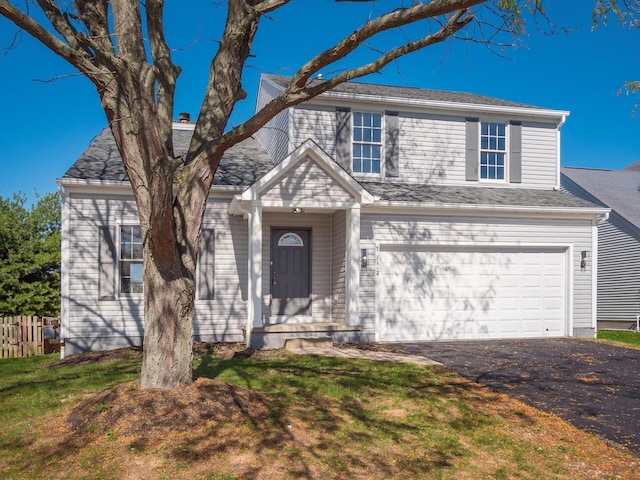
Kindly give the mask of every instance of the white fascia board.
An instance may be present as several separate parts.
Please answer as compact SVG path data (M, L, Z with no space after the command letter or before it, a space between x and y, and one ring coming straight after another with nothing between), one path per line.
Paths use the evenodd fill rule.
M113 194L121 194L132 195L133 193L131 185L129 182L123 182L96 180L79 179L71 178L59 178L57 181L58 185L62 186L70 193L89 193L94 194L98 193Z
M345 102L377 104L385 107L383 108L394 107L399 109L406 107L435 110L442 112L457 113L464 115L470 115L493 114L524 117L539 119L551 119L557 122L570 115L570 111L546 109L542 108L463 103L433 100L396 97L390 97L329 91L310 101L310 103L327 103L335 105L336 101Z
M470 204L428 204L416 202L390 202L378 201L373 205L368 206L364 212L369 213L415 213L419 209L421 214L447 215L482 216L490 215L503 216L535 217L540 216L550 218L574 218L593 219L608 212L607 208L579 208L557 207L525 206L474 205Z
M172 122L172 128L173 130L194 131L195 129L195 122L179 122L176 121Z
M67 178L58 178L56 181L59 186L64 188L71 193L89 193L94 194L98 193L113 194L122 194L133 195L132 187L129 182L124 182ZM244 191L246 187L230 186L217 186L215 185L211 187L209 197L222 196L230 196Z
M265 208L291 208L294 206L306 209L316 209L331 210L350 209L360 205L356 202L329 202L327 201L323 202L311 200L305 200L292 202L283 200L273 200L269 201L256 201L252 204Z

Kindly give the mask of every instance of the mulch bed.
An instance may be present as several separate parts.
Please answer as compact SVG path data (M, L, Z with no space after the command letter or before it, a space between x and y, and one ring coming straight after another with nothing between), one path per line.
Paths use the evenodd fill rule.
M168 432L182 432L201 427L209 422L230 421L242 416L254 419L263 418L268 415L269 398L250 390L205 378L198 378L192 385L182 386L172 389L143 389L138 387L136 382L124 383L87 397L71 410L66 421L76 433L99 433L116 432L120 435L154 437L163 437Z

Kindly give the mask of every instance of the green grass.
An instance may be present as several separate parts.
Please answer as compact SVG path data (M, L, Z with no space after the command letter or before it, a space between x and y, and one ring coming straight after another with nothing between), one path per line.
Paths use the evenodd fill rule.
M108 362L90 365L76 366L54 366L53 361L57 358L57 354L48 355L14 359L5 359L0 361L0 477L4 478L2 474L2 464L4 459L22 456L33 441L32 433L26 433L45 413L57 411L69 405L69 401L83 393L103 389L116 384L136 378L139 374L140 361Z
M538 414L511 406L494 413L499 397L441 368L357 360L282 354L269 359L225 359L213 355L195 356L193 376L211 378L260 392L270 398L269 414L260 419L236 420L228 424L204 425L200 430L170 438L151 448L145 439L123 438L115 431L89 441L74 435L60 437L59 444L35 446L34 433L47 427L45 418L62 415L85 394L134 379L139 375L140 359L132 359L77 366L58 366L51 356L0 361L0 478L76 478L109 479L126 477L128 463L138 461L158 467L148 474L157 478L238 479L246 477L231 465L238 454L251 455L262 469L276 464L301 478L544 478L564 477L568 454L573 465L590 461L579 453L583 450L592 456L589 445L568 443L542 448L526 440L532 431L540 429ZM232 449L224 470L207 464L225 453L226 448ZM309 437L311 446L291 440L289 427ZM101 413L110 410L110 404L99 404ZM222 438L222 444L210 443ZM526 432L519 436L512 432Z
M598 340L605 340L622 344L636 347L640 347L640 333L631 331L610 331L604 330L598 332L597 336Z
M1 424L13 423L39 415L44 411L56 410L65 406L65 399L78 394L102 389L137 378L140 368L140 360L98 363L90 365L72 366L56 366L52 362L57 358L57 354L38 356L16 359L7 359L0 361L0 420Z

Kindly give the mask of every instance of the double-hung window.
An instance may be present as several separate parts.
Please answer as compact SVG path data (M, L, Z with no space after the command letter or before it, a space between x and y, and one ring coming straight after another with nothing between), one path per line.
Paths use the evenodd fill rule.
M120 256L119 260L120 270L120 293L129 294L143 293L143 247L141 231L139 226L124 225L120 227Z
M507 155L506 134L506 124L495 122L481 122L480 149L480 178L492 180L505 180L505 164Z
M353 143L352 150L353 172L365 174L378 174L381 172L382 138L382 113L353 112Z

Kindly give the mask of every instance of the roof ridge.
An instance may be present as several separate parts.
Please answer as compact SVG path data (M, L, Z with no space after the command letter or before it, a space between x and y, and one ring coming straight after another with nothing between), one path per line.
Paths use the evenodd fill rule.
M508 106L531 109L544 110L554 110L549 108L506 99L489 95L459 90L450 90L429 88L410 86L404 86L357 81L347 81L336 86L327 93L334 92L347 92L354 89L361 90L354 93L365 95L373 95L377 94L365 90L396 89L405 91L401 96L405 98L428 98L430 93L434 97L444 97L442 98L432 98L432 100L439 100L457 103L479 104L493 106ZM293 77L289 76L269 73L262 75L282 87L284 87L283 82L287 82ZM415 95L410 95L407 91L411 91ZM318 80L313 77L312 82Z

